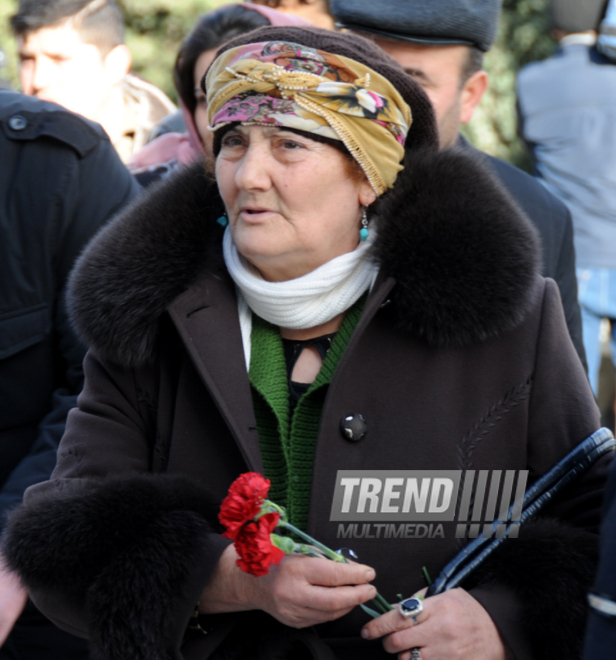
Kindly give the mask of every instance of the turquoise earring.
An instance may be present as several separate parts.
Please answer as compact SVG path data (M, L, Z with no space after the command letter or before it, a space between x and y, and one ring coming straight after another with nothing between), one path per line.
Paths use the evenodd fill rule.
M362 210L361 228L359 233L360 237L360 241L363 242L367 240L369 236L368 222L367 213L367 209L363 205Z
M217 221L217 222L220 226L225 227L228 225L228 219L224 213L223 215L218 218Z

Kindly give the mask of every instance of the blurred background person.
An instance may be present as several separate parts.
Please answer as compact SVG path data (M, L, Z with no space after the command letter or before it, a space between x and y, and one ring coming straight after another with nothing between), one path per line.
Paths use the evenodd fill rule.
M64 296L68 275L77 256L96 231L118 210L136 195L138 188L100 127L55 105L16 92L0 89L0 254L0 529L4 527L8 512L21 503L25 489L49 478L56 464L56 454L70 408L74 407L83 383L82 362L87 349L74 333L66 312ZM27 601L27 593L15 577L0 566L0 660L85 660L88 656L86 642L58 629Z
M372 39L424 88L435 109L441 147L459 146L477 153L459 133L461 125L470 121L488 86L488 77L482 67L484 54L490 49L496 36L502 0L474 0L462 3L457 0L415 0L411 3L392 0L331 0L330 7L337 25ZM566 206L526 173L500 159L483 155L509 193L526 213L541 235L543 263L542 275L554 279L558 284L570 336L582 363L586 366L578 301L571 215Z
M212 134L208 129L206 98L200 84L219 47L231 39L255 29L266 26L309 26L308 21L291 14L286 14L272 8L255 4L231 3L201 16L185 39L178 53L173 73L174 83L179 96L185 132L168 132L159 136L132 157L129 166L142 186L147 186L165 176L179 166L189 164L202 155L212 153Z
M601 357L600 327L601 317L612 320L612 353L615 345L614 339L616 308L616 64L596 49L597 29L605 12L606 0L551 0L550 11L554 36L561 42L557 53L550 59L528 65L518 75L518 102L521 133L534 157L538 179L568 206L573 217L580 307L582 311L583 333L591 385L597 395Z
M328 0L245 0L248 3L265 6L276 9L282 12L292 14L300 17L318 27L331 30L334 29L334 21L329 9L329 4Z
M20 0L17 13L11 17L11 25L17 38L20 63L20 76L23 92L41 99L55 102L103 126L124 163L148 141L151 131L158 122L175 110L175 106L165 94L154 86L129 73L131 65L131 53L124 43L124 24L122 15L115 0Z

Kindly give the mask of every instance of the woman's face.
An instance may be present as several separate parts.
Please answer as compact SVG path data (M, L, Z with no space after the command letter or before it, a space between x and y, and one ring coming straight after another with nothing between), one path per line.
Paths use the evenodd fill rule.
M362 205L371 204L377 196L366 179L358 181L352 178L346 156L331 146L277 127L239 125L224 135L216 164L216 175L218 186L226 207L233 239L238 251L254 265L268 281L282 281L296 278L314 270L331 259L355 249L358 244Z
M194 68L194 92L196 104L194 115L194 120L196 128L206 153L211 155L213 138L211 131L208 130L207 106L205 93L201 90L201 82L206 73L208 68L215 58L216 53L216 49L203 51L196 62Z

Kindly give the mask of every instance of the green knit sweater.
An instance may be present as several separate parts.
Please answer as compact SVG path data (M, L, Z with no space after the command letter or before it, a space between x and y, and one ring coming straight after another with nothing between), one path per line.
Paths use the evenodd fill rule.
M279 328L253 314L251 341L251 357L249 374L260 445L266 478L272 480L268 498L286 508L290 522L305 531L307 524L314 455L321 414L327 390L339 361L358 322L365 303L365 295L349 309L315 380L296 406L290 417L289 395L284 351Z

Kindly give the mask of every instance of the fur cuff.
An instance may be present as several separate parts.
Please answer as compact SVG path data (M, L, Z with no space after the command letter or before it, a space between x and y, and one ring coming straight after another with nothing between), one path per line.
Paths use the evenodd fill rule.
M551 519L539 519L527 523L522 527L519 538L504 542L473 574L464 587L468 589L496 584L504 587L515 595L520 605L520 618L517 622L519 630L523 631L532 652L532 658L538 660L580 660L588 610L586 596L591 586L598 561L598 540L595 535L570 527ZM515 640L507 640L514 649Z
M179 649L188 617L227 542L213 531L219 504L206 490L180 477L157 475L113 479L93 486L89 483L69 494L43 498L27 503L13 514L6 531L3 549L10 567L19 573L27 587L35 592L52 593L60 599L69 584L75 599L86 604L92 660L168 660L170 648Z

